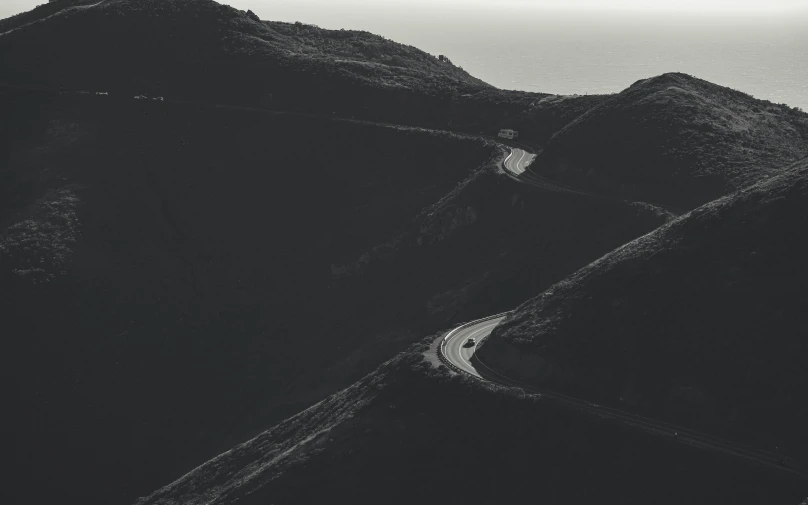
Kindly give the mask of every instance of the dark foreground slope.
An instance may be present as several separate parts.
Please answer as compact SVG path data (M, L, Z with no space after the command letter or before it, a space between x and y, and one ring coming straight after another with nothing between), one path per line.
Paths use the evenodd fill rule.
M575 119L590 109L608 100L612 95L552 95L514 91L505 91L494 88L489 88L470 93L465 93L452 99L451 122L451 129L473 132L482 131L493 135L501 128L510 128L519 131L519 141L534 146L544 146L553 135Z
M117 502L170 481L201 462L361 377L419 336L456 321L509 308L621 244L653 229L668 217L650 208L534 191L508 178L490 163L502 150L483 141L439 133L230 108L82 96L54 98L38 94L4 100L6 152L2 167L2 313L10 339L3 368L16 413L3 419L8 431L18 434L19 487L31 503L66 497L86 503Z
M321 29L310 25L261 21L254 15L208 0L106 0L99 2L60 0L61 11L48 4L29 13L0 22L0 52L3 56L0 83L28 86L151 95L353 116L410 124L448 127L461 94L471 96L495 109L490 119L499 118L505 110L520 110L546 95L522 92L503 93L455 66L450 60L365 32Z
M210 461L140 501L138 505L186 504L190 503L256 505L276 503L426 503L533 503L576 504L592 502L677 504L682 503L795 504L804 497L804 484L774 472L689 448L667 437L656 437L583 414L521 391L490 387L474 379L433 368L417 351L398 356L359 382Z
M402 320L433 322L440 325L509 309L613 249L652 230L672 217L659 209L644 205L594 199L583 196L542 191L516 181L504 174L501 168L490 169L486 167L471 174L443 198L423 210L406 229L389 240L365 251L357 259L331 267L336 286L354 286L357 293L368 293L367 305L373 312L387 310L388 300L372 298L386 286L396 286L397 300L412 299L414 304L396 303L395 308Z
M782 174L703 206L649 234L615 250L526 303L498 327L480 350L481 358L504 373L571 394L717 434L803 459L808 458L808 440L805 436L808 414L805 364L808 359L808 296L804 287L808 281L808 158L781 170Z
M511 179L495 167L485 166L471 174L438 202L427 207L402 231L347 261L331 265L332 289L337 296L336 307L360 307L362 312L355 324L374 337L355 349L346 359L325 364L323 372L309 377L310 389L319 392L310 398L315 401L334 391L333 386L347 387L357 377L345 371L370 373L381 360L401 350L401 343L390 337L401 333L423 335L451 324L510 309L609 251L659 226L671 217L660 210L643 205L597 200L579 196L539 191ZM387 327L383 332L378 320L384 320Z
M808 154L808 115L790 107L756 99L746 94L683 74L671 73L639 81L587 111L554 135L537 161L537 170L565 182L598 191L648 201L655 201L688 209L778 173L784 166Z
M120 503L170 480L217 453L313 403L294 390L301 379L318 376L325 363L336 363L367 338L357 322L383 332L387 323L350 302L351 293L331 289L331 266L407 227L410 219L499 151L491 143L451 135L248 111L96 97L55 99L34 95L3 99L3 155L0 166L0 318L3 322L2 385L8 399L2 420L4 433L14 433L17 473L5 490L26 490L23 502ZM397 334L405 346L414 336Z

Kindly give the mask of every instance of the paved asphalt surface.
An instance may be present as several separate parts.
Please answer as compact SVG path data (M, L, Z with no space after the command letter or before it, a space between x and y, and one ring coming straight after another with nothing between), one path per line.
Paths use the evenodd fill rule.
M516 148L512 148L511 152L504 162L505 168L515 175L518 176L525 172L528 165L535 159L536 155L528 152L522 149Z
M808 467L802 464L767 451L717 437L646 417L593 403L529 385L508 377L490 368L475 355L476 348L509 313L503 313L461 325L451 331L442 337L443 341L439 347L439 352L456 368L475 377L508 387L518 387L529 393L538 394L555 400L563 404L594 416L613 419L657 435L664 436L691 446L724 453L804 478L808 480ZM467 345L467 340L473 337L478 344L472 346Z
M466 328L460 327L454 331L446 341L443 346L442 352L447 359L465 372L478 377L482 378L470 361L474 353L475 347L465 345L468 338L475 338L477 342L489 334L493 329L506 316L502 316L497 318L484 321Z

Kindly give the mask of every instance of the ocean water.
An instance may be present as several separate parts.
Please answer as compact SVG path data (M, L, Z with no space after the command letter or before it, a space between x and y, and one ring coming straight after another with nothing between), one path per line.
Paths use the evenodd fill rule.
M307 22L325 28L361 29L382 35L393 40L418 47L433 54L443 54L472 74L497 87L560 94L613 93L624 89L637 80L672 71L683 72L775 102L808 110L808 9L786 12L713 13L637 11L552 10L531 7L529 1L516 8L512 2L456 2L444 0L400 2L396 0L272 0L231 0L231 4L241 9L251 8L264 19Z

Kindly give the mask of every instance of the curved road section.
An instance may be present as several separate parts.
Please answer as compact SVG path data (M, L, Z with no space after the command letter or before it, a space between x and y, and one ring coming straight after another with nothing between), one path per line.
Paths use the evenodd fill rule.
M444 358L457 368L464 372L477 377L483 378L471 362L474 354L475 346L466 344L469 338L473 338L478 342L489 335L493 330L507 315L507 313L476 321L462 325L448 333L444 338L440 351L443 354Z
M721 452L804 478L808 478L808 468L797 462L769 452L679 426L593 403L589 401L571 397L512 379L490 368L475 355L476 348L510 312L506 312L460 325L446 334L438 347L439 357L457 371L500 385L510 387L518 387L529 393L542 395L593 416L612 419L657 435L667 436L690 446ZM470 337L476 341L475 345L469 342Z
M519 148L512 148L510 153L504 162L504 168L514 175L518 176L525 172L527 166L531 164L535 158L536 155Z

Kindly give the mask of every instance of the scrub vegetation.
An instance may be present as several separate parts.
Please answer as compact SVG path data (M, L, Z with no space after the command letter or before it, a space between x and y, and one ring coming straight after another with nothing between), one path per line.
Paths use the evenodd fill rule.
M270 21L208 0L60 0L0 22L0 312L6 344L0 363L4 396L11 399L0 428L16 437L11 503L129 503L180 477L141 503L315 503L442 502L519 503L524 495L563 504L599 500L634 503L796 503L795 484L782 476L584 415L515 390L497 388L433 367L421 357L440 329L527 303L481 347L496 365L535 380L537 362L564 373L545 377L556 387L642 412L756 443L780 444L801 455L800 428L806 421L799 364L804 346L791 328L802 328L805 162L787 167L806 154L806 115L680 74L656 76L615 95L569 96L499 90L471 76L450 60L368 33ZM509 178L499 165L508 149L488 138L504 126L520 130L520 140L542 151L533 169L608 198L542 191ZM678 218L643 201L689 208L767 178L758 184Z
M808 420L804 368L808 353L804 335L808 333L805 259L808 252L808 158L783 168L777 176L707 204L615 250L524 303L495 330L479 351L485 362L513 376L579 397L665 420L803 460L808 459L804 428Z
M142 95L318 113L489 134L505 127L521 129L527 142L542 145L553 133L606 96L558 97L554 95L497 89L469 75L443 55L433 55L367 32L350 30L328 30L305 24L259 21L256 16L209 0L106 0L102 3L86 0L60 0L0 22L0 50L4 55L4 65L0 69L0 84L41 89L104 92L129 98Z
M745 93L711 83L685 74L669 73L636 82L625 90L602 101L555 133L537 160L535 169L560 181L603 193L656 202L688 209L781 172L787 165L808 154L808 114L787 106L753 98Z
M259 112L134 100L119 102L105 96L52 97L30 94L4 97L9 151L0 163L0 177L15 184L4 185L0 238L0 317L5 322L4 391L15 396L13 415L3 416L3 429L28 441L16 460L32 501L47 502L66 495L86 503L121 502L121 489L153 489L248 436L316 401L309 381L380 333L389 339L361 369L340 369L341 383L331 383L329 393L354 380L413 340L409 332L380 317L367 317L355 293L333 288L331 266L407 227L411 218L500 151L490 142L441 133Z
M530 190L505 177L497 167L505 151L490 141L445 132L223 106L210 106L94 95L12 92L3 97L12 127L6 133L9 150L2 169L6 221L0 269L5 286L2 315L13 336L5 372L34 378L20 387L19 415L4 419L7 427L33 441L20 457L21 468L39 467L31 476L49 481L34 489L100 503L118 500L124 485L145 494L234 444L351 383L425 333L486 310L508 308L619 245L660 225L667 218L641 207L584 200ZM66 259L55 270L24 272L52 251ZM70 196L64 206L50 210L50 195ZM559 208L570 217L562 223L548 215ZM128 435L113 446L105 441L123 431ZM90 484L82 475L97 475L105 485Z
M525 395L521 390L495 387L429 364L421 354L438 335L434 335L389 361L348 388L193 470L174 482L137 501L137 505L161 505L189 503L256 505L268 503L384 503L535 503L537 495L552 503L582 503L601 500L618 503L686 503L708 504L724 500L734 503L797 503L804 493L802 483L730 458L693 449L668 437L656 436L569 409L535 395Z
M442 55L433 55L370 33L347 30L327 30L304 24L260 21L245 12L208 0L108 0L91 7L69 0L64 0L2 22L6 33L0 36L0 50L5 56L0 72L0 82L25 87L101 91L113 94L159 96L368 118L402 123L447 128L463 94L496 108L504 103L516 110L546 95L523 92L502 92L468 74ZM495 131L502 125L486 125Z

